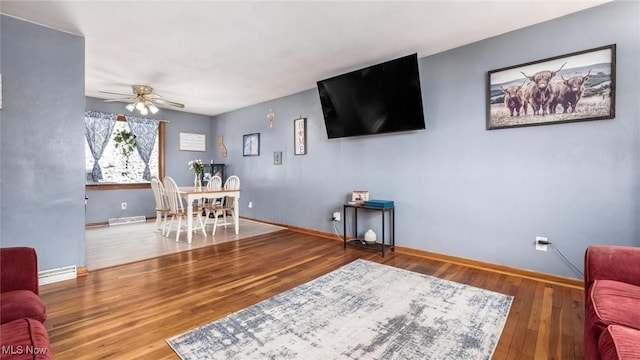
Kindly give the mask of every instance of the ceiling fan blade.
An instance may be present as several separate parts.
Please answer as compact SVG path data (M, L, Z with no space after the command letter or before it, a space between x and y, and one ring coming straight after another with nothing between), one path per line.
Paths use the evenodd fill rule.
M104 102L120 102L124 101L128 102L136 99L134 98L136 97L126 97L128 98L123 98L109 99L105 99Z
M160 96L156 94L148 94L144 95L144 97L152 99L156 99L160 98Z
M183 104L171 101L160 99L151 99L151 101L160 104L167 105L179 108L183 108L186 106Z
M115 95L125 96L130 97L135 95L132 94L125 94L112 92L102 91L98 91L101 93Z

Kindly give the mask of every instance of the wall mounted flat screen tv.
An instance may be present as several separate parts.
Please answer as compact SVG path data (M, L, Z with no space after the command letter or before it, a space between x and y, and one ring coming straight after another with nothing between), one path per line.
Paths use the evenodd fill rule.
M425 125L417 58L417 54L414 54L316 82L317 83L328 138L336 138L425 129Z

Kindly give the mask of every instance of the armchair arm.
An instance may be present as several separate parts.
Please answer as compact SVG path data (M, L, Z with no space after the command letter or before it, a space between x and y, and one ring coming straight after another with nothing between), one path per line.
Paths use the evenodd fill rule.
M589 247L586 251L585 256L585 289L586 291L594 280L614 280L640 286L640 247L601 245Z
M8 248L0 248L0 292L4 292L16 290L30 290L39 296L39 284L37 260L35 249L28 247L10 247Z

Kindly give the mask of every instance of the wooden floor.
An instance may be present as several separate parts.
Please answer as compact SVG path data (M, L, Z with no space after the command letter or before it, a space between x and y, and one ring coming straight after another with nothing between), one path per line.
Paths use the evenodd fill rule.
M405 254L389 253L383 258L379 254L358 249L343 249L341 242L285 230L191 250L121 266L94 271L81 278L42 286L41 294L48 308L47 326L55 359L178 359L165 339L256 303L329 272L357 258L361 258L515 296L509 317L493 359L583 359L583 290L426 259Z

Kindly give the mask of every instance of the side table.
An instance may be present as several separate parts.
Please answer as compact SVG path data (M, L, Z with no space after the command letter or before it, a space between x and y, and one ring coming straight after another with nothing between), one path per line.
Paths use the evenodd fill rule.
M385 251L395 251L395 206L383 207L364 206L364 205L344 203L343 208L344 246L345 250L348 245L359 248L377 251L380 251L382 256L384 257ZM382 223L382 227L381 242L377 242L373 244L368 244L362 238L358 238L358 210L371 211L376 211L381 213ZM353 233L354 237L348 240L347 231L347 209L352 209L354 219ZM385 220L385 214L389 217L390 230L389 228L390 237L389 242L386 241Z

